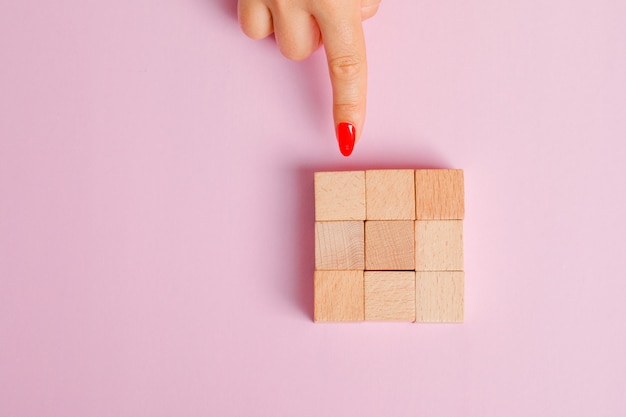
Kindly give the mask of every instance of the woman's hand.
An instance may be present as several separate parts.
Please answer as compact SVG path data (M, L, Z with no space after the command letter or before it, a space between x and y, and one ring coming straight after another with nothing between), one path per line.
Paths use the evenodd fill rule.
M287 58L294 60L304 60L323 44L326 52L333 93L333 112L337 137L341 153L348 157L352 152L355 142L359 139L364 123L366 107L367 72L365 41L361 22L377 12L381 0L239 0L238 9L239 20L244 33L254 39L262 39L273 33L281 51Z

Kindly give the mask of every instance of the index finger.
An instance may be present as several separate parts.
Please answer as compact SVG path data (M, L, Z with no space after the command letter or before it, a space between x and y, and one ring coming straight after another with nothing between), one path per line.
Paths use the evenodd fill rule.
M365 41L361 20L361 10L359 2L349 1L335 2L319 2L326 3L323 13L315 14L320 30L327 57L329 70L333 93L333 114L340 150L345 157L350 155L355 143L360 137L364 123L366 108L367 78L367 67Z

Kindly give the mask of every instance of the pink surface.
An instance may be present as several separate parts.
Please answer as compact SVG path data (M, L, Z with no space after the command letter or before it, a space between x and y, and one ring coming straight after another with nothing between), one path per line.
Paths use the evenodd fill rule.
M324 57L319 53L301 64L283 60L272 40L253 42L239 32L232 0L4 2L0 12L0 416L625 416L626 412L626 257L626 4L623 0L513 1L384 1L378 16L366 24L371 74L367 127L351 158L342 158L334 141ZM321 325L312 324L313 217L312 174L314 170L396 167L464 167L466 179L466 324L458 325L365 324Z

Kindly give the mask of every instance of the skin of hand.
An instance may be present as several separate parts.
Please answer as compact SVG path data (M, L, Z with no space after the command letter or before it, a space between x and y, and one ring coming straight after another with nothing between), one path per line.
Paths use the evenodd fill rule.
M349 156L362 131L366 112L367 70L366 52L362 21L375 15L380 5L380 0L239 0L238 5L239 22L245 34L254 39L262 39L274 33L278 45L283 55L292 60L302 60L308 57L323 44L327 58L333 94L333 114L340 150L344 156Z

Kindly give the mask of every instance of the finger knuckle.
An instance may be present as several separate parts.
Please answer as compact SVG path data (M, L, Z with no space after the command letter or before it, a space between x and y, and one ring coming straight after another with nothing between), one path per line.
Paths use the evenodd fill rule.
M264 31L260 30L257 27L245 25L242 25L241 27L245 35L254 40L259 40L264 38L267 36Z
M250 38L255 40L259 40L265 38L272 32L271 27L271 22L256 19L248 15L244 15L240 17L239 22L241 28L244 34Z
M379 7L380 6L376 4L371 6L363 7L361 9L361 14L362 20L365 20L375 16L378 11Z
M298 50L290 50L286 51L281 51L284 56L290 60L295 61L300 61L304 60L310 56L310 53Z
M329 62L329 69L332 76L341 80L353 80L359 76L363 68L363 60L355 55L348 55L332 58Z
M300 45L287 45L279 44L279 47L282 54L287 58L294 61L301 61L307 58L311 55L313 51L304 47Z

